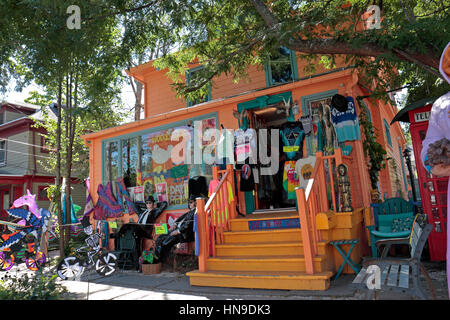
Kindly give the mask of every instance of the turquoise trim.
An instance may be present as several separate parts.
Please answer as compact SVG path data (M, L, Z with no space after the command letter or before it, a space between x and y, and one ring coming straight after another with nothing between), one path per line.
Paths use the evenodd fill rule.
M258 97L252 100L237 104L237 108L238 112L240 112L245 109L247 110L257 108L261 109L269 105L272 105L283 101L283 97L287 102L288 98L292 100L292 95L291 91L287 91L279 94L271 95L266 95Z
M189 84L191 76L192 73L199 70L204 69L204 66L199 66L194 68L193 68L186 71L186 85L189 86ZM212 93L211 83L209 83L208 86L208 94L205 101L202 102L206 102L209 101L213 98L212 97L211 91ZM191 107L195 105L193 102L188 99L187 100L187 107Z
M392 140L390 132L390 127L387 121L385 120L387 119L383 119L384 121L384 125L385 129L386 137L388 143L391 148L393 147Z
M248 110L256 108L261 109L270 105L277 104L275 103L283 102L283 98L286 102L290 98L292 104L292 95L291 91L287 91L279 94L271 95L266 95L258 97L252 100L237 104L237 109L239 113L243 110ZM288 118L286 119L289 121L294 121L294 117L291 110ZM246 126L245 119L243 124L239 123L239 128L245 130Z
M314 94L301 97L302 112L302 116L307 116L309 115L309 111L308 106L309 102L324 99L332 96L338 93L337 89L321 92ZM315 139L314 138L311 134L309 137L306 137L306 142L307 152L308 156L313 155L314 157L314 154L312 154L312 143L311 139Z
M298 73L298 69L296 56L296 52L292 50L289 50L289 56L291 67L291 71L293 75L293 81L295 81L299 79ZM272 83L272 73L269 62L270 62L270 56L264 63L265 77L266 83L266 87L268 87L276 85L282 84L284 83Z
M105 168L106 162L106 145L111 142L118 142L119 152L120 156L118 161L119 175L118 177L121 177L122 171L122 140L128 139L168 129L187 125L189 120L195 121L202 120L214 117L216 121L216 129L220 128L219 127L218 116L218 112L214 112L206 114L196 117L186 119L168 124L150 128L143 130L124 135L120 135L112 138L105 139L101 141L101 155L102 163L101 168L102 184L104 184L106 178L105 176L106 172ZM173 205L166 208L172 210L181 209L186 209L187 205Z

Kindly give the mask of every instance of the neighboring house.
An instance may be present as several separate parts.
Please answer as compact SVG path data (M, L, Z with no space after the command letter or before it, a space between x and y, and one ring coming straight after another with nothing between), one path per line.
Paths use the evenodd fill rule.
M0 217L8 216L5 210L9 208L14 200L25 194L27 189L33 194L37 195L36 199L39 207L48 209L50 203L47 197L46 187L55 183L55 177L43 168L39 160L46 161L52 151L48 149L45 143L45 136L46 132L44 128L36 128L34 125L34 120L42 120L43 116L39 106L21 102L9 102L5 101L0 103L0 210ZM85 189L82 183L73 184L72 198L75 203L83 207L86 199L85 193ZM56 110L53 103L51 106L47 107L50 115L56 115Z

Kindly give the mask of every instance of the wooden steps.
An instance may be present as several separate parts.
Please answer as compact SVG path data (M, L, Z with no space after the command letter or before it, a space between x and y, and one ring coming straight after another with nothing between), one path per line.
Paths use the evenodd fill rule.
M306 268L302 242L301 231L298 227L274 229L254 230L248 230L249 221L268 221L280 219L288 219L299 218L295 208L277 210L268 210L263 213L253 214L246 217L240 217L231 220L231 231L224 232L223 243L216 245L215 256L207 259L207 272L192 271L187 273L190 279L190 284L196 286L205 286L295 290L325 290L329 288L332 272L328 270L329 262L327 258L327 241L318 242L318 254L313 261L315 273L311 276L305 273Z
M258 243L248 242L243 243L233 243L216 245L216 257L231 256L237 256L235 257L243 256L248 257L266 255L274 256L272 257L291 255L291 256L302 255L304 254L303 247L303 243L299 242L262 242ZM318 242L318 255L325 255L327 242Z
M303 256L280 256L274 257L266 255L264 256L242 257L231 256L223 257L217 257L209 258L207 262L207 269L213 271L227 271L225 270L242 271L298 271L305 272L305 260ZM313 259L314 265L314 269L318 272L324 271L325 267L325 256L317 256Z
M317 273L313 275L307 275L302 272L285 272L281 271L273 272L259 272L255 271L249 272L221 271L209 271L202 274L197 270L186 273L190 278L190 284L196 286L230 287L239 288L271 289L292 290L318 290L322 291L328 289L330 285L331 272L327 272Z

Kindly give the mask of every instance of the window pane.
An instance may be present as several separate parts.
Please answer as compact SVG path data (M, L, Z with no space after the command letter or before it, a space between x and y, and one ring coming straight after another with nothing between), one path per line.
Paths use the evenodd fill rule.
M271 76L271 80L272 84L289 82L294 80L294 75L292 69L290 55L290 51L282 46L279 50L277 55L271 57L270 62Z
M105 177L107 182L110 181L114 181L118 178L119 174L119 152L118 143L117 141L115 142L111 142L107 144L106 151L106 164L105 162L106 168L106 173Z
M0 141L0 163L4 163L6 160L6 141L2 140L4 141Z
M132 139L122 140L122 166L124 182L127 187L136 186L136 182L137 166L139 162L138 155L139 157L138 148L138 138L130 138Z

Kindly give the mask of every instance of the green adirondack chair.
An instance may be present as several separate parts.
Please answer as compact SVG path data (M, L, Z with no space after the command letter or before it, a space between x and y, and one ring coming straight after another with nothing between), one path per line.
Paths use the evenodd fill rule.
M367 226L370 234L370 239L372 256L375 257L379 256L377 248L375 244L376 241L385 239L404 238L409 236L415 215L415 206L411 201L407 201L399 197L386 199L383 203L377 204L373 204L375 225L371 226Z

